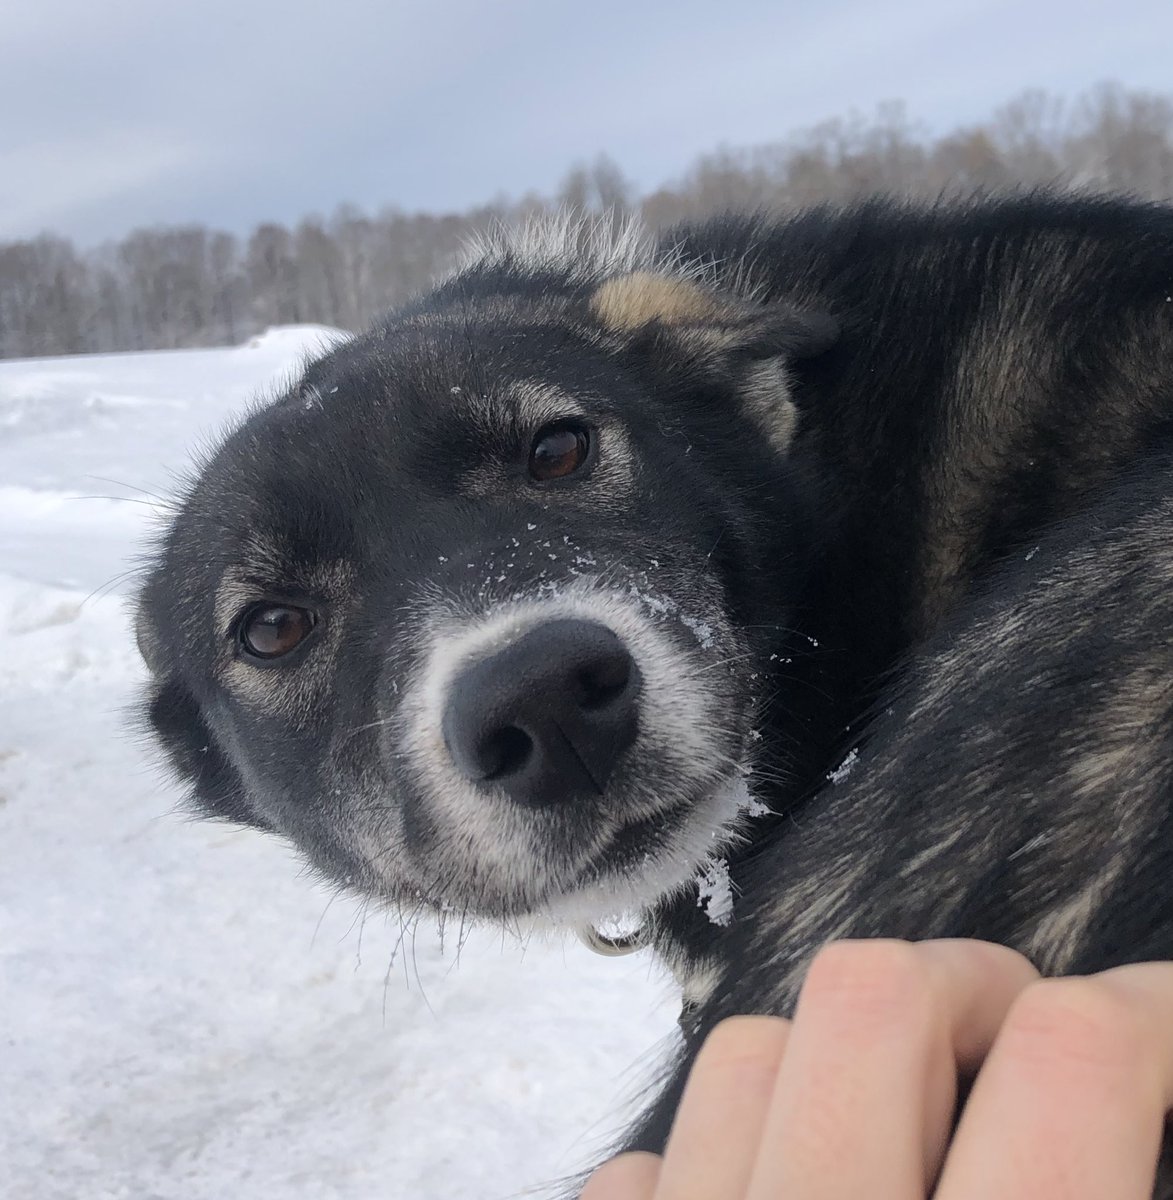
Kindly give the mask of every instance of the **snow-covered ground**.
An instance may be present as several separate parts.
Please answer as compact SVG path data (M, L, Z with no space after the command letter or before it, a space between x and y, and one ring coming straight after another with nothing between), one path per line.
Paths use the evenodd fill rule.
M633 1096L674 1037L674 989L644 956L604 961L573 942L523 947L486 930L457 950L427 926L404 938L399 918L334 901L303 875L289 850L256 833L189 821L177 809L177 794L153 766L127 711L142 677L125 610L136 557L177 477L226 418L286 375L330 331L278 329L239 348L0 363L0 1195L7 1200L232 1200L345 1197L366 1200L475 1200L549 1193L551 1181L590 1162L618 1126L617 1103Z

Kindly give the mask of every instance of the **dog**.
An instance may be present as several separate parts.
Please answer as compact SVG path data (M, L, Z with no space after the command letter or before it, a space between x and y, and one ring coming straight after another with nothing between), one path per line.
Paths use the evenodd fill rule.
M1008 558L1039 542L1053 526L1079 528L1121 481L1173 443L1173 210L1121 200L1041 195L915 209L881 200L784 218L726 216L657 238L560 221L490 236L430 292L313 364L231 432L200 468L158 546L138 603L138 640L152 679L144 710L174 769L206 815L244 822L294 841L309 863L338 886L413 909L574 926L597 949L652 944L680 978L689 1025L702 1029L730 1004L784 1011L791 969L778 944L804 954L819 930L790 932L793 833L808 811L834 804L834 773L866 741L898 756L938 726L914 708L906 732L873 716L902 667L979 594ZM1101 961L1035 876L1030 947L1057 969ZM1064 859L1085 906L1114 913L1097 850L1072 839ZM985 878L963 852L964 837L932 856L936 876L976 897ZM888 847L911 846L925 809L908 788L891 812ZM843 906L867 906L867 855L839 905L831 894L814 907L846 917ZM1023 629L1022 654L1064 653L1053 624ZM885 933L927 937L922 913L891 910ZM1036 775L1061 775L1045 736L1028 739ZM956 632L957 671L984 633ZM664 1128L665 1105L635 1137L652 1145ZM1156 541L1141 549L1155 572L1169 552ZM964 707L964 678L941 703ZM992 919L971 932L1015 936ZM979 789L971 798L988 817L994 798Z

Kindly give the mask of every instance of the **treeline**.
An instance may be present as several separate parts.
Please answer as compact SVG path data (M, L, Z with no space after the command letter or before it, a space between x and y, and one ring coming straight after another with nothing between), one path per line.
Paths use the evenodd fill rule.
M639 214L653 228L725 208L755 206L783 210L819 201L841 202L876 191L926 198L1035 185L1127 193L1151 199L1173 199L1173 98L1104 85L1071 102L1030 91L999 110L983 124L934 135L910 120L900 104L883 105L873 118L836 119L762 147L717 150L700 158L682 179L641 196L607 156L570 170L556 196L529 195L452 215L408 214L390 207L375 216L344 205L328 218L308 217L292 228L266 222L245 238L199 226L142 229L97 249L80 251L69 240L51 235L0 244L0 358L238 343L272 324L312 322L359 329L380 312L422 288L446 266L468 233L498 220L512 221L554 207Z

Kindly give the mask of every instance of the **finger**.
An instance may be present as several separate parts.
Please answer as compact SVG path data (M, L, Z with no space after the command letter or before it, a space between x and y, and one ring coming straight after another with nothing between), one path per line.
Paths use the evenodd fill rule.
M1173 1102L1173 964L1155 963L1120 968L1094 977L1044 980L1030 987L1014 1005L977 1080L945 1163L939 1195L944 1200L973 1200L994 1194L1007 1200L1059 1196L1067 1200L1150 1200L1167 1112Z
M867 1195L923 1200L944 1156L955 1103L958 1070L972 1069L987 1051L1014 997L1038 975L1023 957L1006 948L978 942L948 941L918 943L878 941L832 943L815 958L804 984L749 1195L756 1199L784 1195L800 1200L841 1200Z
M760 1136L789 1033L789 1022L777 1017L734 1017L719 1024L707 1038L690 1073L665 1153L655 1200L739 1200L745 1194L758 1150Z
M661 1161L658 1155L632 1152L620 1155L604 1164L591 1174L579 1200L653 1200L659 1174Z

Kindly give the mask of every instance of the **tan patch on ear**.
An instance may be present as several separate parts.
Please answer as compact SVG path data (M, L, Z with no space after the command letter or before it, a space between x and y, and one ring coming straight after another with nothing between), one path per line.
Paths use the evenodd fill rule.
M753 365L747 372L739 388L739 396L745 412L760 428L773 448L780 454L787 454L798 426L798 411L790 397L789 381L783 362L777 357Z
M715 320L723 311L715 298L699 286L690 282L645 272L637 272L606 281L596 291L591 301L592 310L604 326L616 332L633 331L655 320L670 325Z

